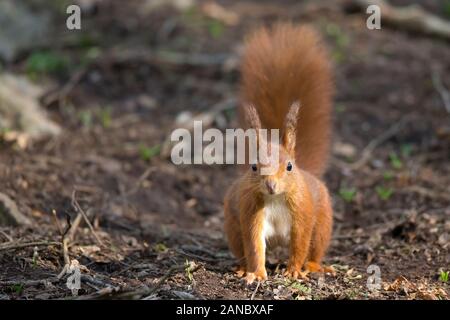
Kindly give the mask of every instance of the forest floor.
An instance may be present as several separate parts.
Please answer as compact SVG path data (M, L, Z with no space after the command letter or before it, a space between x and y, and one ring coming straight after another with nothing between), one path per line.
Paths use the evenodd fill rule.
M82 276L80 298L221 299L449 299L450 241L450 116L446 111L432 77L439 77L444 84L450 85L450 45L443 40L408 33L385 26L380 30L367 30L364 13L350 13L343 10L341 0L332 3L285 1L275 5L267 1L224 1L219 4L238 15L231 19L209 17L202 4L182 11L168 8L143 8L140 1L102 1L83 19L83 30L40 50L56 61L49 70L29 63L33 52L26 53L4 67L8 71L29 76L39 83L55 84L42 101L51 117L64 128L60 136L33 144L24 150L7 142L0 143L0 191L14 200L20 211L34 222L29 226L0 226L0 299L46 299L73 298L66 284L67 275L57 278L64 266L63 231L81 219L68 242L68 258L80 262ZM333 197L335 216L333 239L325 261L336 269L336 275L291 281L280 274L286 263L283 254L269 253L267 282L247 286L232 272L235 262L228 250L223 231L223 195L237 173L233 166L176 166L160 153L162 143L168 137L178 118L207 111L210 107L237 95L239 77L238 64L244 33L256 26L280 20L311 23L323 34L334 61L337 87L332 155L325 179ZM223 128L236 126L233 109L220 114L213 125ZM380 287L370 291L366 283L375 280L373 272L379 271ZM79 207L92 223L92 229L84 222ZM64 25L65 14L55 20ZM408 1L391 1L402 5Z

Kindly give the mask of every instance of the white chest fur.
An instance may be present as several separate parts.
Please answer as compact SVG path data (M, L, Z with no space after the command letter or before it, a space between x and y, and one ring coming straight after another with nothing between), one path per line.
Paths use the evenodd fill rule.
M283 194L279 195L267 196L264 199L264 213L265 217L264 221L263 230L264 240L270 242L271 239L275 240L275 242L288 242L290 237L291 225L291 215L284 196Z

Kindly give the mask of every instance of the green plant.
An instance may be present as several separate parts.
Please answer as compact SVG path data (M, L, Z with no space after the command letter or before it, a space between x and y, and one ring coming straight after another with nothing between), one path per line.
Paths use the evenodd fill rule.
M345 59L345 50L348 46L349 42L349 37L342 30L337 24L331 23L327 23L325 30L328 36L333 40L335 44L335 48L332 52L332 58L338 63L342 63Z
M383 172L383 178L386 180L392 180L394 177L394 173L392 171L388 170L388 171Z
M337 24L332 23L328 23L326 27L326 32L329 36L333 38L338 48L343 48L347 47L349 43L349 39L348 37Z
M161 146L160 145L156 145L152 147L147 147L143 145L142 144L139 148L139 153L142 160L146 161L150 161L152 158L160 153Z
M81 122L82 126L88 128L92 126L93 120L92 112L89 110L84 110L86 111L81 111L79 114L79 118Z
M19 283L17 284L15 284L10 287L10 289L16 293L18 295L19 295L23 292L24 286L23 284Z
M111 109L109 108L104 108L99 111L99 115L101 123L104 128L106 128L110 127L112 120L111 113Z
M165 252L168 250L168 249L166 245L162 243L157 243L156 245L155 243L154 250L160 253Z
M185 267L185 272L187 279L188 277L189 282L193 282L194 278L193 277L193 273L195 269L196 265L193 261L189 261L186 259L184 267Z
M401 153L402 157L407 158L411 155L412 151L412 145L408 143L401 145Z
M216 39L220 37L223 33L225 28L224 27L223 23L217 20L210 20L207 25L208 31L211 36Z
M353 188L342 188L339 190L339 194L340 196L344 201L349 203L353 201L356 194L357 193L355 189Z
M66 72L69 68L69 59L61 54L49 51L39 51L31 54L26 61L25 66L27 72L30 77L35 78L42 75L51 74L60 74Z
M311 292L311 288L303 284L296 281L289 286L299 292L307 294L310 294Z
M403 166L403 164L401 160L396 153L390 153L389 157L391 166L395 169L401 169Z
M444 271L442 270L441 269L439 278L441 282L447 283L449 279L449 271Z
M335 109L337 113L340 113L345 112L347 108L346 105L345 105L341 103L337 103Z
M446 16L450 18L450 0L445 0L447 1L444 1L443 7L444 13Z
M379 186L376 189L376 191L378 195L381 200L387 200L391 197L393 193L393 189L387 187Z
M80 64L83 66L87 66L100 56L101 52L101 50L97 47L92 47L87 49L86 49L81 57L81 59Z

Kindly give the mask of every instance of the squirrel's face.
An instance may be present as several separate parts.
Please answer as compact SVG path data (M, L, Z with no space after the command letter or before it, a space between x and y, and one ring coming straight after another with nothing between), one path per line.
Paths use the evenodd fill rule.
M266 140L260 136L258 139L258 149L265 147L265 152L262 152L263 156L267 152L267 157L258 163L251 165L252 184L256 183L258 190L265 195L275 195L288 192L296 181L292 176L296 174L297 169L294 162L295 158L296 131L298 123L298 117L300 105L299 101L294 101L286 115L281 137L278 143ZM251 104L247 104L244 110L247 121L251 128L259 130L262 128L258 113L255 107Z
M295 157L288 153L282 145L278 145L276 150L278 150L279 156L273 158L265 164L259 163L251 165L250 169L251 173L258 182L259 191L265 195L274 195L281 194L287 191L294 180L288 176L294 175L297 169L295 165ZM268 148L273 150L276 148L272 148Z

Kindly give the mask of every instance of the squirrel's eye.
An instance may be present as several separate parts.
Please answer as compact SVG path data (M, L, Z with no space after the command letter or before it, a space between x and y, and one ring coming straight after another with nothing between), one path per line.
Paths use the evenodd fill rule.
M257 165L256 164L252 164L251 167L254 172L258 171L257 170Z
M292 166L291 162L288 162L287 167L287 171L291 171L292 170Z

